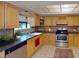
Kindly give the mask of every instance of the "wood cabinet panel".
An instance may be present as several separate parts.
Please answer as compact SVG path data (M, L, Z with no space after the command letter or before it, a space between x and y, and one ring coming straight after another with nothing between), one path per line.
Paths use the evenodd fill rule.
M79 26L79 16L75 15L71 16L67 16L68 26Z
M79 34L74 34L74 46L75 46L79 47Z
M45 19L45 23L44 21L45 25L46 26L56 26L56 20L58 20L58 17L54 16L46 16Z
M5 3L5 26L6 24L5 28L13 28L18 27L19 23L19 11L17 7L11 4Z
M33 38L28 40L27 43L27 50L26 48L27 52L27 57L32 57L32 56L38 49L40 47L44 44L43 43L42 35L38 35L40 36L33 37Z
M79 26L79 16L73 16L73 26Z
M52 26L56 26L58 18L57 16L52 16L51 25Z
M69 34L68 37L68 45L70 46L74 46L74 35L73 34Z
M4 2L0 2L0 29L3 28L4 28Z
M35 45L34 47L35 43L35 40L33 39L29 39L27 42L27 57L32 57L33 54L35 50Z
M52 17L50 16L46 16L45 19L44 25L47 26L51 26L52 24L51 20L52 22Z
M68 38L69 46L74 46L79 47L79 34L69 34L69 40Z
M67 24L67 21L66 16L58 16L59 19L57 20L57 24Z
M35 15L35 26L40 26L40 16L39 15Z
M45 45L48 44L46 45L51 45L55 46L55 42L56 38L55 40L56 36L55 38L55 33L44 33L43 36L43 40L45 41L43 41Z
M79 16L77 15L68 15L64 16L46 16L46 18L45 25L48 26L56 26L56 24L68 24L68 26L79 26Z

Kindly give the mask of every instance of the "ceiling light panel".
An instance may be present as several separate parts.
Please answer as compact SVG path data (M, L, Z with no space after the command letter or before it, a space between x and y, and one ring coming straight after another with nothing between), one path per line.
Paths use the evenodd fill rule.
M74 11L79 12L79 5L77 5L77 6L74 10Z
M57 9L58 8L59 10L60 6L61 5L47 5L46 8L56 8Z
M79 12L79 8L75 8L74 11Z
M72 12L73 8L64 8L63 7L62 12L66 13L64 12Z
M60 13L54 13L48 12L46 13L39 13L42 14L50 14L48 15L53 14L62 14Z
M60 8L74 8L78 5L76 4L65 4L60 6L62 7Z
M50 8L49 10L48 8L49 12L60 12L60 9L54 9Z

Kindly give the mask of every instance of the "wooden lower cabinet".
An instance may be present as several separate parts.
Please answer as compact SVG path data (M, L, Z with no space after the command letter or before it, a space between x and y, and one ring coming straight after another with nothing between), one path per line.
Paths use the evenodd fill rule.
M79 34L69 34L68 37L69 37L68 42L69 40L69 46L72 46L79 47Z
M41 48L41 46L43 42L41 38L41 35L34 37L31 39L27 40L27 50L26 50L27 52L27 56L28 58L32 57L33 54L37 51L40 46Z
M55 46L55 39L56 41L55 37L56 39L55 35L57 34L53 33L44 33L43 36L43 41L45 45L48 44L46 45L51 45Z
M70 46L74 46L73 35L74 34L68 34L68 45Z
M34 44L35 46L34 41L34 39L29 39L27 42L27 57L31 57L33 55L35 48Z
M79 34L74 34L74 46L79 47Z

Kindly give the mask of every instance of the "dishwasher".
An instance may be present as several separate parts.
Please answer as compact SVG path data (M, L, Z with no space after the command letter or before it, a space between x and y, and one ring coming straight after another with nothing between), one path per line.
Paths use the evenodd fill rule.
M6 50L5 53L5 58L26 58L27 57L26 54L26 45L19 44L17 47L15 46Z

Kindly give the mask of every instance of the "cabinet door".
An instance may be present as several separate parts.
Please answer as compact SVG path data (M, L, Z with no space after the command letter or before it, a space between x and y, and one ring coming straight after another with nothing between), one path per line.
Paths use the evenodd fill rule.
M58 17L57 16L53 16L51 22L51 26L56 26L56 22L58 19Z
M31 40L30 38L27 42L27 57L32 57L33 54L35 50L35 39L33 37Z
M40 36L39 34L40 40L40 46L44 45L44 38L42 33Z
M35 26L40 26L40 16L39 15L35 15Z
M68 45L70 46L74 46L74 38L73 34L69 34L68 37Z
M0 2L0 29L3 28L4 28L4 2Z
M68 27L69 26L73 26L73 17L71 16L67 16Z
M75 46L79 47L79 34L74 34L74 46Z
M52 24L51 19L52 21L52 17L50 16L46 16L45 19L45 23L44 21L45 26L51 26Z
M79 16L73 16L73 26L79 26Z
M5 28L14 28L18 27L19 23L19 11L17 7L13 5L6 3L5 4Z
M57 24L67 24L66 16L58 16L59 19L57 20Z
M47 43L47 45L51 45L55 46L55 39L56 41L55 37L56 39L54 32L53 34L51 33L45 33L47 34L43 34L43 37L45 38L43 38L45 46Z

